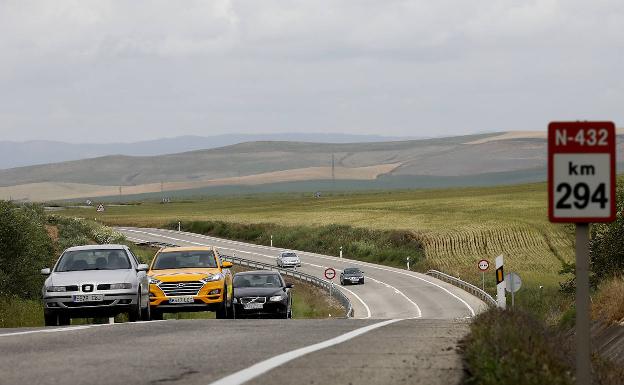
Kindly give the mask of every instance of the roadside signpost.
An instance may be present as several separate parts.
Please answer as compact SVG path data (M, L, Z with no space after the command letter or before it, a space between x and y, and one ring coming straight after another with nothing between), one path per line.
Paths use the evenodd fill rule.
M335 278L336 274L336 270L332 268L327 268L324 273L325 278L329 280L333 280Z
M576 223L576 378L577 384L591 384L589 293L589 222L611 222L615 220L616 213L615 190L616 138L615 125L611 122L585 122L551 122L548 128L548 186L549 218L551 222L564 223Z
M512 308L515 308L515 293L520 290L522 285L522 281L519 275L515 273L511 272L511 273L506 274L505 278L506 286L506 291L511 293L512 297Z
M482 273L482 288L485 292L485 273L489 268L490 264L488 263L490 262L484 259L478 262L478 267L479 269Z
M495 261L496 273L497 295L497 301L498 307L502 309L506 309L505 283L504 278L504 259L503 255L501 255L496 257Z
M102 204L98 205L98 206L96 210L98 212L104 212L105 210L104 206L105 205Z

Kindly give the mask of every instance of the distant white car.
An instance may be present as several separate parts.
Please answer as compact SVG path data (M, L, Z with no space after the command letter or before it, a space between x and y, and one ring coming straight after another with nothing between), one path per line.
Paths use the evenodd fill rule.
M301 261L299 257L296 253L292 252L282 252L277 258L277 266L280 267L300 267L301 265Z

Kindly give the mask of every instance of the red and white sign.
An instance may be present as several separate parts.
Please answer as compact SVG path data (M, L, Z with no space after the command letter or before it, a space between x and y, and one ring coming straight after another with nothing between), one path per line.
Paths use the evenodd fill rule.
M332 280L335 278L336 274L336 270L332 268L327 268L324 273L325 278L331 280Z
M489 261L485 260L480 260L478 264L478 267L480 271L487 271L489 268Z
M615 198L616 180L616 136L615 125L611 122L551 122L548 128L548 174L549 218L551 222L573 222L577 223L608 222L615 220L616 209Z

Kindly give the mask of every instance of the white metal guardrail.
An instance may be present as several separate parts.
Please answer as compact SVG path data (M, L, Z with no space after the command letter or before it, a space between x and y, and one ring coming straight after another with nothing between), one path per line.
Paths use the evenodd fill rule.
M345 309L347 318L352 318L354 311L350 300L341 290L337 289L333 283L309 274L299 272L295 270L278 267L274 265L264 263L233 256L222 255L220 256L225 260L241 266L245 266L265 270L279 271L282 275L289 276L304 281L308 282L321 288L327 290L332 297L338 300Z
M429 270L425 274L435 278L451 284L460 288L472 294L477 297L483 301L489 306L496 307L497 304L495 299L489 294L483 290L474 285L452 276L441 272L436 270Z

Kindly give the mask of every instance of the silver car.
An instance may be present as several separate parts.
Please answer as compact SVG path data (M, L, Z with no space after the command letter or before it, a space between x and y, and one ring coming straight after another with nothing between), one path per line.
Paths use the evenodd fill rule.
M149 265L141 264L126 245L90 245L69 248L65 250L53 268L42 269L41 274L48 276L42 288L45 326L70 325L71 318L100 317L112 317L121 313L128 313L129 321L146 320L150 319L149 306L149 282L146 273Z
M292 252L281 252L276 261L278 267L299 267L301 266L301 262L299 257L296 253Z

